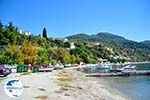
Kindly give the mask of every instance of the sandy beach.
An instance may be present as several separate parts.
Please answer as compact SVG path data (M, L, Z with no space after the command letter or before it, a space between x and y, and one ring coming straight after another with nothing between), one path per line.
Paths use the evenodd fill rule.
M0 94L0 96L1 100L14 100L14 99L9 97L5 94L3 89L4 85L4 84L8 79L15 78L20 79L24 86L24 89L22 95L15 100L127 100L127 98L119 94L112 89L106 84L104 82L100 82L103 80L98 80L98 82L96 78L85 77L87 76L83 73L73 68L68 68L66 69L60 70L56 70L52 72L38 73L29 73L22 75L17 75L19 74L7 76L9 77L1 81L0 84L0 91L2 91Z

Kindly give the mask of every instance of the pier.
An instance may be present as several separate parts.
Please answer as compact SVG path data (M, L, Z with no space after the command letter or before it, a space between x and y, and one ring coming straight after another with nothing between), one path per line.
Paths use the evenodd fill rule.
M86 77L109 77L122 76L127 76L140 75L150 75L150 70L137 70L133 72L120 72L106 73L97 73L91 74L87 74Z

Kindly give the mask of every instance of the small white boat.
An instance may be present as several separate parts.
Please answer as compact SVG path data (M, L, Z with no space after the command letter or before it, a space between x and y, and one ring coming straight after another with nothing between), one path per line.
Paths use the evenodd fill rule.
M125 72L123 73L128 72L130 73L131 72L135 72L137 70L135 68L136 66L127 65L127 66L120 68L116 69L117 72Z
M50 66L46 68L39 68L39 72L50 72L54 70L54 67L52 66Z
M56 65L55 64L54 69L63 69L64 67L64 65Z

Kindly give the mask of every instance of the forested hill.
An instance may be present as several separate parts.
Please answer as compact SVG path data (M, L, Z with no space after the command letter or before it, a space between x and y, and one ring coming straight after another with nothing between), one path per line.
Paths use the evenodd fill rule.
M141 48L150 49L150 41L146 40L148 41L138 42L134 41L126 39L126 38L120 36L105 32L100 32L102 33L99 33L95 35L79 34L74 35L66 37L71 41L76 42L88 43L99 42L106 44L104 43L107 43L119 45L125 47L137 48Z
M150 61L150 48L149 41L137 42L129 40L126 39L120 36L114 35L110 33L102 32L104 33L99 33L94 35L80 34L69 36L65 38L51 38L47 37L47 32L46 28L43 28L43 30L40 35L37 36L33 34L29 34L29 32L24 32L26 31L21 32L17 27L12 24L14 23L10 23L7 25L3 25L0 21L0 64L72 64L84 62L85 63L98 63L104 61L112 62L117 63L122 63L128 61Z
M99 33L95 35L88 35L83 33L70 36L67 37L68 39L73 41L88 42L93 42L98 41L96 42L101 41L117 41L115 42L119 41L117 42L122 41L128 40L124 38L123 37L111 34L111 33L102 32L100 33Z
M105 32L102 32L94 35L80 34L78 34L66 37L71 41L75 42L79 43L77 42L86 43L99 43L104 45L105 46L112 48L117 52L124 55L128 56L132 56L138 59L145 59L149 58L150 54L150 41L137 42L135 41L129 40L123 37L109 33Z
M150 41L150 40L148 40L140 42L144 45L145 45L149 46L150 49Z

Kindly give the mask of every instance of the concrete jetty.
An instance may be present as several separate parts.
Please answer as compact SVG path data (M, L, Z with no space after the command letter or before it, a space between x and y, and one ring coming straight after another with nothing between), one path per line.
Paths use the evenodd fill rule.
M86 77L109 77L122 76L126 76L139 75L150 75L150 70L135 70L137 71L129 72L131 71L127 72L120 72L106 73L97 73L91 74L87 74Z

